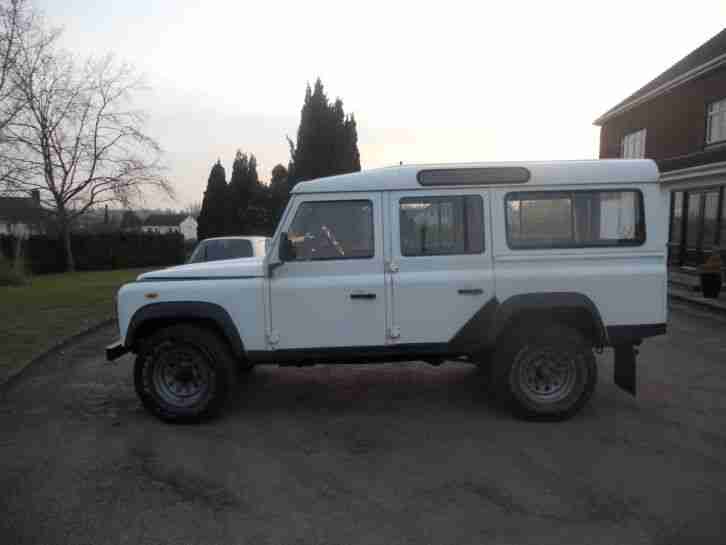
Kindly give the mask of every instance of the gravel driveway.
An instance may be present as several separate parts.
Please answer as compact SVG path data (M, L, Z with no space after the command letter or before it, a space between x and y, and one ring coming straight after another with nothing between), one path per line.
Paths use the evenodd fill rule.
M485 379L474 367L457 363L434 367L421 363L374 366L258 367L223 418L202 426L169 426L155 420L140 409L131 384L131 357L111 366L103 361L102 347L116 335L112 329L103 330L38 364L0 391L0 537L2 544L68 544L143 543L206 544L501 543L536 544L725 543L726 520L726 322L677 306L672 312L669 335L646 343L640 352L640 396L634 400L614 387L610 352L600 357L600 385L589 407L575 419L560 424L519 422L490 406L484 393Z

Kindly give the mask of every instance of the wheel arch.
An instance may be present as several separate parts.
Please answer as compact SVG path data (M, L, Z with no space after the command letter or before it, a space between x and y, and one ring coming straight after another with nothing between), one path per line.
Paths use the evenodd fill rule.
M180 323L197 323L202 326L211 329L221 336L229 345L235 357L239 359L245 359L245 349L239 332L229 313L220 305L214 303L193 301L174 301L154 303L142 307L134 313L129 323L124 343L126 347L133 351L137 351L140 341L164 327Z
M594 302L586 295L576 292L552 292L548 293L528 293L515 295L502 302L497 308L493 322L493 326L490 330L489 345L495 345L510 328L524 326L528 323L535 322L550 322L555 321L574 328L579 331L592 342L593 346L600 347L608 344L607 333L601 316Z

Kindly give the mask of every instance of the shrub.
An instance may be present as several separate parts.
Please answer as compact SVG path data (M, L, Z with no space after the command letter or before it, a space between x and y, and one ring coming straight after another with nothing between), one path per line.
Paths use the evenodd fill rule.
M25 285L27 282L27 278L25 274L25 265L22 257L17 258L14 263L0 255L0 286L16 286Z
M165 234L139 233L100 233L96 234L74 234L71 239L77 270L103 270L148 267L161 267L179 264L184 261L184 243L182 235L177 233ZM62 240L47 236L32 236L24 242L24 253L29 270L37 274L61 272L65 271L65 259ZM0 239L0 254L10 260L14 254L16 241L13 237L2 235Z

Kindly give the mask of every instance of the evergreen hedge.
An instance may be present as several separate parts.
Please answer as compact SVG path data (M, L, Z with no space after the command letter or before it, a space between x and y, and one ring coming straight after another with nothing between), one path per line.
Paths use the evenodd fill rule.
M147 233L101 233L99 234L72 234L71 241L77 270L104 270L149 267L163 267L183 263L185 258L184 237L178 233L161 234ZM23 241L22 254L28 270L36 274L65 272L65 259L62 239L46 236L32 236ZM0 253L7 259L12 260L17 239L8 235L0 235Z

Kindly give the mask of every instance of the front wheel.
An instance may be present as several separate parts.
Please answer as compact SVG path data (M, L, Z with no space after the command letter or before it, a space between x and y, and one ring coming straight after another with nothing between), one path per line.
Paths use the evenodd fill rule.
M511 333L497 350L492 371L492 382L497 394L518 416L529 419L561 420L573 416L587 403L595 389L597 378L597 368L591 345L576 329L562 325L547 326L538 331L528 327Z
M220 412L234 388L236 377L233 358L225 342L212 331L187 324L181 324L160 330L145 341L135 363L134 378L136 391L145 408L160 419L171 422L194 422L214 416Z

